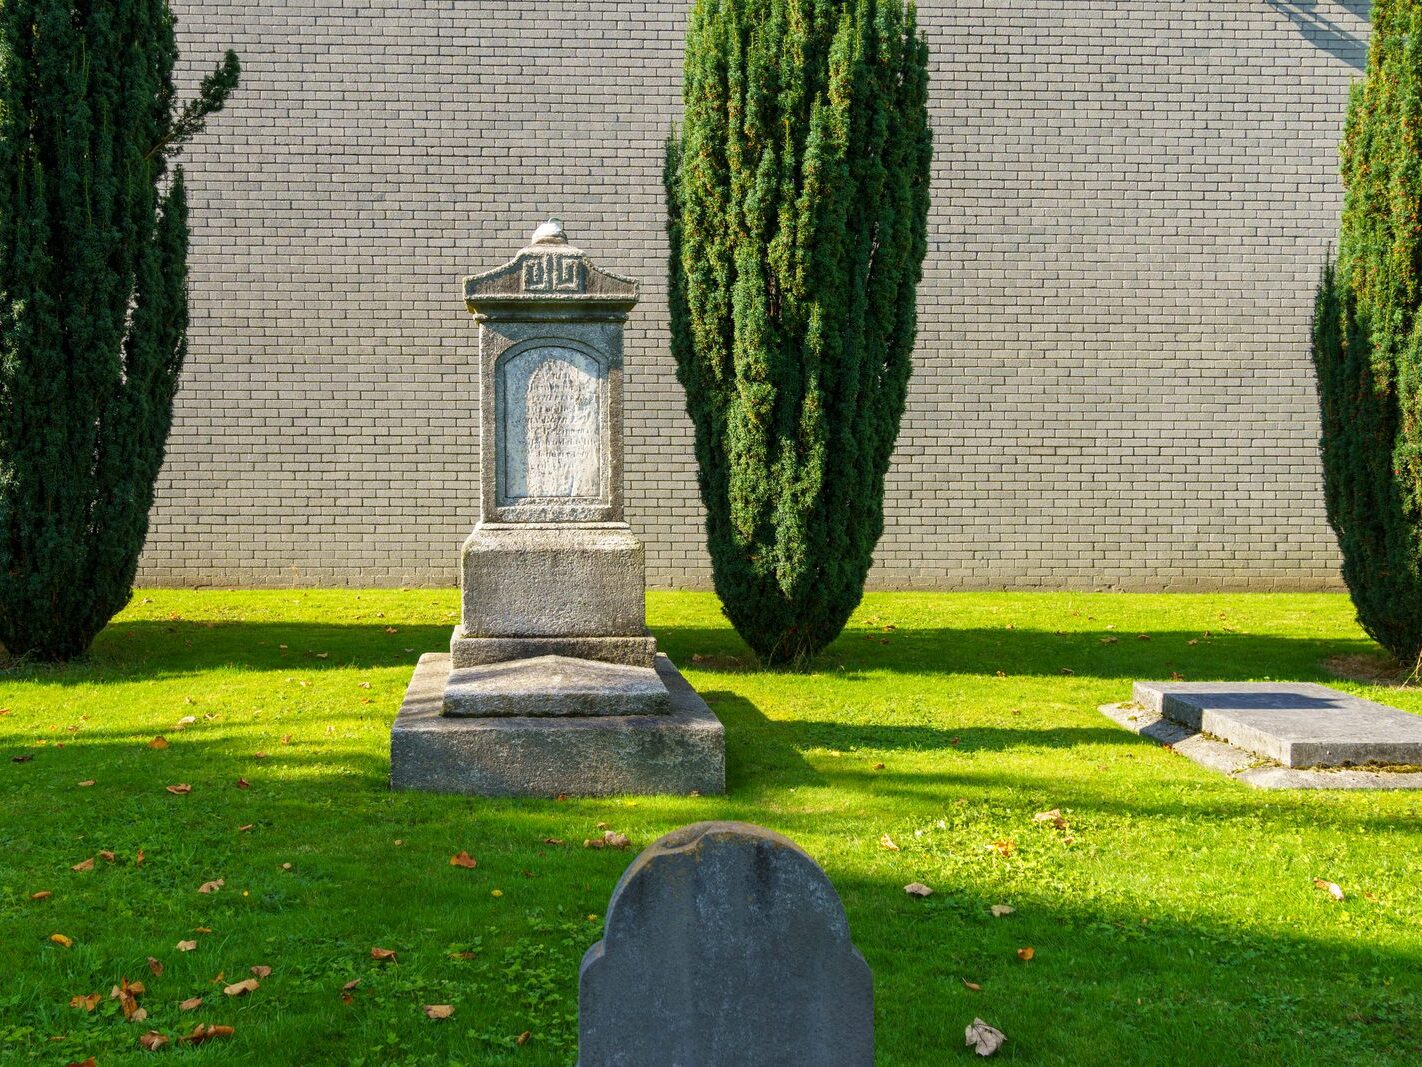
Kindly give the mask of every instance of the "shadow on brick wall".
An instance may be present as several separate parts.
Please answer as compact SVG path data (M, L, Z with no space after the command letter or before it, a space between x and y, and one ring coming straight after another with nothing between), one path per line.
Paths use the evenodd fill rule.
M1359 71L1366 69L1367 41L1365 37L1351 32L1336 20L1336 14L1345 13L1364 21L1368 19L1372 0L1264 0L1267 4L1287 17L1306 41Z

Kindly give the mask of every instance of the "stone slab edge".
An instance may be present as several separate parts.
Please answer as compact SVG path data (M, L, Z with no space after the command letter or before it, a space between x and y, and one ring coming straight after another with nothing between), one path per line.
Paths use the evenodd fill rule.
M454 670L552 654L644 667L654 667L657 641L651 635L633 636L561 637L480 637L467 635L461 626L457 626L451 638L451 652Z
M1129 731L1156 741L1200 765L1255 788L1266 789L1310 789L1379 790L1422 789L1422 772L1394 772L1352 769L1293 769L1272 764L1261 765L1258 756L1228 744L1205 737L1190 728L1161 716L1156 711L1136 703L1102 705L1099 709L1101 713Z
M444 690L452 664L449 653L432 653L421 656L391 732L391 789L483 796L579 796L720 794L725 792L724 727L665 654L657 654L655 666L672 699L671 714L577 718L457 718L441 716Z

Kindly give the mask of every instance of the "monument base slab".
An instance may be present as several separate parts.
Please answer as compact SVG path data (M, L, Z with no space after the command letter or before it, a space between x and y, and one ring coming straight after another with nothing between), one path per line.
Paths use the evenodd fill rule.
M468 635L461 626L455 628L451 641L452 668L456 670L548 655L555 655L648 668L653 667L656 653L656 639L651 636L519 637L484 637Z
M444 690L443 713L447 716L490 717L536 716L540 717L644 715L665 714L672 710L668 690L655 669L545 654L535 658L451 670Z
M503 796L719 794L725 790L724 730L719 720L664 654L656 656L655 669L668 693L672 709L668 714L550 718L536 717L467 718L441 715L451 670L451 655L433 652L420 658L391 733L391 785L393 789L484 796Z

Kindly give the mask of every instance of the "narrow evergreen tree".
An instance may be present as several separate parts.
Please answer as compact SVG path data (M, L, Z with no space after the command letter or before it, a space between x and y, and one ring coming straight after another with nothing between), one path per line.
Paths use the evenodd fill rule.
M904 406L916 325L915 293L925 252L931 142L927 113L927 46L917 34L915 7L900 0L696 0L686 42L683 128L668 144L666 183L669 214L672 347L692 418L715 585L730 621L763 662L803 664L838 635L859 600L883 522L883 486Z
M1419 276L1422 260L1422 3L1417 0L1374 0L1367 75L1352 91L1342 150L1342 172L1345 194L1338 259L1326 268L1316 304L1313 347L1322 414L1322 453L1327 511L1343 554L1342 572L1363 628L1404 666L1416 669L1422 661L1422 321Z
M63 660L81 653L129 598L171 420L172 402L185 352L187 212L181 167L168 174L167 163L237 86L238 59L231 51L185 107L177 104L172 74L177 51L167 0L0 0L0 641L11 654Z

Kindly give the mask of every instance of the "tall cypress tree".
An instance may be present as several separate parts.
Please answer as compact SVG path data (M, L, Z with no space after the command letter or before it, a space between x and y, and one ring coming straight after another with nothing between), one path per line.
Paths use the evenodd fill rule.
M685 124L668 144L666 182L669 216L672 347L692 418L715 585L730 621L764 662L802 664L835 638L858 603L883 523L883 485L903 411L916 325L915 294L925 250L931 147L927 110L927 47L917 33L915 7L898 0L696 0L687 37L684 79Z
M1422 665L1422 324L1419 270L1422 266L1422 5L1417 0L1374 0L1367 75L1352 91L1342 150L1342 172L1345 194L1338 259L1326 268L1316 304L1313 347L1322 415L1322 453L1327 511L1343 554L1342 572L1363 628L1407 668Z
M187 212L182 170L167 163L222 105L238 81L238 59L231 51L186 106L178 106L172 74L177 51L167 0L3 0L0 4L0 642L10 654L62 660L81 653L129 598L171 420L172 402L186 347Z

